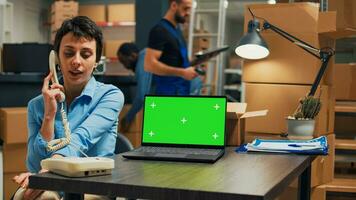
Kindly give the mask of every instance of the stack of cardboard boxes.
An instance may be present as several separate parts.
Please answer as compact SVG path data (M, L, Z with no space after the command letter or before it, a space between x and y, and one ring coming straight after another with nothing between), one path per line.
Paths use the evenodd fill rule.
M116 58L116 53L119 46L123 43L132 41L134 37L134 34L127 34L127 30L123 31L115 28L124 27L122 26L127 25L134 24L135 20L135 4L124 4L93 5L79 5L79 15L83 16L87 16L90 18L100 26L105 27L113 27L112 31L103 29L105 42L104 47L104 54L107 58L114 59ZM125 34L128 36L126 38Z
M345 101L356 101L356 64L354 63L346 63L344 64L335 64L335 82L334 80L335 86L335 96L336 100Z
M4 185L0 187L4 187L4 199L9 199L14 193L19 186L11 180L14 176L27 171L25 161L26 161L27 147L27 139L28 135L27 126L27 108L0 108L0 137L3 142L3 147L2 145L3 153L3 173L3 181Z
M267 58L259 60L245 60L243 66L243 78L246 93L245 100L248 105L248 111L254 110L269 109L267 116L263 117L246 119L246 131L245 138L248 143L256 137L279 138L279 134L286 133L286 118L294 113L298 106L299 100L308 94L312 84L321 66L321 61L296 45L271 30L265 30L260 34L268 43L270 54ZM288 4L277 4L273 5L261 4L250 5L249 7L256 16L266 19L271 24L308 43L317 48L330 47L334 48L335 41L327 35L336 31L336 12L319 12L319 4L309 3L290 3ZM328 143L330 148L328 156L319 157L312 163L312 188L331 181L333 177L334 163L334 148L335 144L334 125L334 109L335 99L333 89L333 81L334 59L332 58L325 73L317 91L315 96L320 96L322 104L322 108L316 119L316 124L314 138L325 134L328 138ZM252 19L250 14L246 9L245 14L245 29L247 26L248 21Z
M345 102L349 103L351 105L356 106L356 64L352 63L346 63L344 64L335 64L335 95L336 101ZM335 115L335 133L341 138L346 138L348 139L356 137L356 117L351 115Z
M50 10L51 16L51 42L53 42L55 38L56 31L59 29L65 19L71 18L78 15L78 2L74 1L55 1L52 5Z

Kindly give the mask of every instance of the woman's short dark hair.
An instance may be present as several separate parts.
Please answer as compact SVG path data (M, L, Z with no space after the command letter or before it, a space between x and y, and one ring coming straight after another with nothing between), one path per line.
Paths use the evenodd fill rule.
M58 54L62 38L63 38L65 34L72 32L75 37L79 38L83 37L89 40L95 39L96 43L96 62L99 62L102 53L103 43L103 35L101 29L89 18L85 16L76 16L76 17L64 21L61 26L58 30L55 37L54 44L54 49L57 53Z

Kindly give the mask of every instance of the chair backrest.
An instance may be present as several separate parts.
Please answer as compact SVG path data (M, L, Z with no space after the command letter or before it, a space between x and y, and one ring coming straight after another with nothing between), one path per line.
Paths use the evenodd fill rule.
M115 149L114 153L117 154L125 152L132 150L133 150L133 146L130 141L129 141L127 137L120 133L117 133L117 135Z

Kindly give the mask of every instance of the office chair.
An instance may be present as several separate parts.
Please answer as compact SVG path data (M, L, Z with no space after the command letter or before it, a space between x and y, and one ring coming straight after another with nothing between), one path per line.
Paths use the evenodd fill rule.
M128 139L127 137L120 133L117 133L117 135L115 149L114 153L117 154L123 153L134 149L133 145L132 144ZM133 200L135 199L125 198L125 200ZM111 197L112 200L114 200L117 198L115 197Z
M127 137L120 133L117 133L117 135L115 149L114 153L117 154L118 154L129 151L134 149L132 144L131 143L128 139Z

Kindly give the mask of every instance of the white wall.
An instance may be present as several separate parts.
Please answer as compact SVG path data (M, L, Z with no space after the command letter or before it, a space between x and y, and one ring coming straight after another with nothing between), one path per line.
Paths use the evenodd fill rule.
M12 42L17 43L26 42L30 42L47 43L49 39L49 35L48 16L49 1L43 0L8 0L8 2L13 2L14 6L13 29Z

